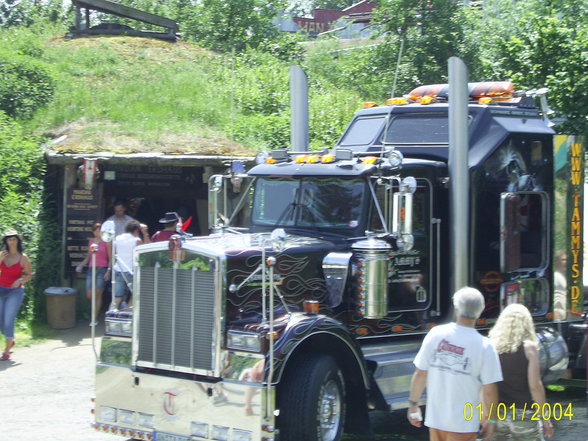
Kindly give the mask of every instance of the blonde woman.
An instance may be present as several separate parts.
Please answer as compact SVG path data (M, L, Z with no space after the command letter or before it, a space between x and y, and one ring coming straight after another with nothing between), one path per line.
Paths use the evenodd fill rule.
M525 306L518 304L511 304L502 311L489 335L495 346L499 355L504 380L498 383L499 397L499 410L494 441L531 441L544 440L543 433L548 437L552 436L554 431L550 420L535 421L531 419L539 404L540 410L545 402L545 392L540 373L538 344L531 314Z

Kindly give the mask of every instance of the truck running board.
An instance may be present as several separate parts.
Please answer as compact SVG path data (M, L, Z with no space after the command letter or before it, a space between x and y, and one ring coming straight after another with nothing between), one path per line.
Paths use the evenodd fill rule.
M363 353L366 361L375 363L376 368L373 373L373 377L389 407L392 410L406 408L408 407L408 396L411 378L415 368L413 362L422 342L422 337L416 337L408 341L404 339L402 342L370 343L362 346Z

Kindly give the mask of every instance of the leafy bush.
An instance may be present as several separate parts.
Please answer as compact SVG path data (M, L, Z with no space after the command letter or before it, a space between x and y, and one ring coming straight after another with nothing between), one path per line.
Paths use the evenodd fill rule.
M0 109L10 116L22 118L30 118L36 110L50 102L53 95L55 86L53 77L48 68L44 63L27 56L17 55L3 50L0 54Z
M42 208L41 199L45 166L38 139L24 135L21 126L0 110L0 214L0 232L11 227L16 229L22 234L25 245L25 251L34 263L37 255L38 247L38 222L39 212ZM35 282L26 285L27 307L20 313L30 318L35 307Z
M238 141L251 145L260 150L268 150L288 147L290 142L290 122L287 114L277 115L259 115L254 114L243 116L235 122L233 136Z

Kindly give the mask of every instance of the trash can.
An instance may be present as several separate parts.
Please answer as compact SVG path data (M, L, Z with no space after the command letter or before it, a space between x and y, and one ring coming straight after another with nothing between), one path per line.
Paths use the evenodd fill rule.
M77 292L75 289L68 287L49 287L44 291L46 298L47 317L49 326L55 329L65 329L74 327L76 323L76 296Z

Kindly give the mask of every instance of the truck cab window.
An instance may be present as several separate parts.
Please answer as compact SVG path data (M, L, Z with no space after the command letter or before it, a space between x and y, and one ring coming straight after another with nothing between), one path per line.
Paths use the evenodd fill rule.
M534 269L543 267L547 264L548 248L547 238L548 222L548 205L546 195L540 192L516 192L512 193L503 193L501 200L501 229L504 233L501 239L501 261L502 271L511 272L524 269Z
M445 113L437 114L410 114L398 116L391 119L385 134L384 142L388 144L447 144L449 141L449 130L448 115Z
M413 196L413 234L424 234L426 222L425 217L427 215L426 204L428 203L426 195L429 187L423 186L420 181L417 189ZM382 213L387 222L388 231L392 229L392 202L391 193L399 191L397 183L392 184L385 182L375 185L376 197ZM378 232L384 232L385 230L376 208L373 204L370 213L370 218L369 227L371 231Z
M340 146L344 146L367 145L373 142L375 138L379 135L382 126L385 119L383 114L377 117L365 118L359 118L352 122L352 123L343 136L338 144Z

